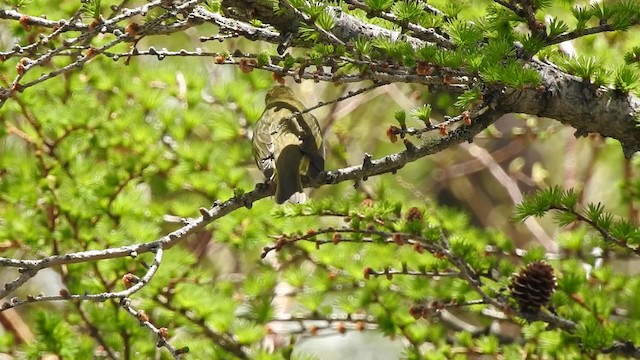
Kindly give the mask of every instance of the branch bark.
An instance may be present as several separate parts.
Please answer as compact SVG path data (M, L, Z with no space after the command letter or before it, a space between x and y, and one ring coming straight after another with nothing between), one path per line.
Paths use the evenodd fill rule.
M625 157L630 158L635 152L640 151L640 129L637 125L640 118L640 98L604 87L596 87L575 76L565 73L552 64L533 59L528 61L523 61L523 66L535 69L541 77L543 87L532 89L519 89L505 88L501 96L496 99L497 108L506 113L521 113L552 118L575 128L577 137L585 136L592 132L618 140L621 144ZM371 40L380 37L394 40L401 39L406 41L416 50L429 44L423 40L364 22L333 7L326 8L335 17L335 24L331 33L344 42L359 37ZM223 7L227 9L244 8L242 14L226 10L230 15L241 21L249 21L248 14L261 21L269 24L281 32L293 32L298 23L293 13L284 16L291 21L284 24L279 16L264 6L257 6L259 2L244 0L224 0ZM384 81L397 81L423 83L425 82L414 78L426 78L416 75L397 76L393 80L381 75L377 72L372 72L371 78ZM305 45L293 42L298 45Z

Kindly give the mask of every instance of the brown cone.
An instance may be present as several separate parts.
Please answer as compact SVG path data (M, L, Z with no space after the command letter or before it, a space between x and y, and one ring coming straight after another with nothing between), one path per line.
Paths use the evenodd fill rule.
M513 274L509 288L513 297L517 302L521 311L526 312L537 312L541 306L545 306L549 304L550 298L556 287L556 280L553 269L550 265L543 261L539 261L529 264L517 274Z

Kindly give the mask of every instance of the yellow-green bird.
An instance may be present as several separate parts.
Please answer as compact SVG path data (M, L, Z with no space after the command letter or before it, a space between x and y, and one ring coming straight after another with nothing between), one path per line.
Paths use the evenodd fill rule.
M324 170L324 149L322 135L317 119L309 113L292 117L293 113L305 109L304 105L296 98L292 90L285 86L276 86L269 90L265 98L266 107L255 127L252 141L254 157L258 167L269 181L275 177L276 183L275 199L279 205L288 200L294 203L302 203L307 199L303 191L301 175L307 175L311 180Z

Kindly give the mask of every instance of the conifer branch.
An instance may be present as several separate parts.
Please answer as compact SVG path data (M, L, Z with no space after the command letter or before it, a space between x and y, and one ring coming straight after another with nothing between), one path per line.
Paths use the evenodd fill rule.
M586 36L604 32L616 31L612 25L604 23L597 26L573 31L559 35L554 37L550 37L546 39L545 43L549 45L558 44L563 42L572 40Z
M33 24L55 29L53 33L45 36L43 40L27 46L18 46L7 52L0 53L0 57L6 59L42 48L47 38L53 38L57 33L75 30L81 31L81 36L65 40L63 45L47 51L32 59L24 57L17 66L18 74L7 88L0 88L0 107L9 98L28 88L83 67L94 57L104 55L117 59L123 56L111 53L110 49L121 43L137 41L140 37L177 32L207 22L215 23L231 35L278 44L282 42L281 35L291 32L298 22L296 14L274 16L270 7L259 7L256 2L226 0L222 3L232 7L242 6L257 19L273 25L279 32L253 26L244 21L241 13L233 15L241 20L228 18L196 5L197 0L190 0L176 7L174 12L185 14L188 18L166 25L157 19L141 26L122 28L121 22L163 5L162 0L156 0L103 21L94 27L83 25L75 19L55 21L30 16L11 10L1 10L0 16L11 20L24 19L25 25ZM640 114L640 99L630 94L622 94L606 88L596 88L561 71L549 64L531 59L525 66L537 70L544 87L533 89L529 88L519 89L507 88L497 102L505 112L525 113L552 118L575 127L577 137L593 132L619 140L622 144L625 156L629 157L640 149L640 129L635 126ZM457 69L441 69L430 75L417 75L412 68L380 66L372 61L367 72L337 76L332 73L320 73L300 72L272 64L248 66L299 79L345 83L371 80L390 83L395 82L417 83L432 86L432 91L439 90L459 93L478 80L475 74L461 72ZM423 48L427 43L423 40L366 23L336 8L328 6L325 11L331 12L336 22L330 33L343 43L359 38L372 40L381 37L394 41L401 38L415 49ZM40 68L54 57L80 55L68 64L26 82L22 81L27 73ZM134 46L125 58L145 55L156 56L160 59L166 56L202 56L200 51L187 52L183 50L175 52L152 50L139 52ZM550 39L551 43L609 29L607 24L598 27L561 35ZM90 47L88 40L104 32L115 35L115 39L99 47ZM309 47L311 43L294 39L292 45ZM221 64L243 65L232 59L224 59ZM341 59L358 65L363 60ZM203 37L202 42L211 38ZM168 11L160 20L168 16Z
M62 265L136 256L148 252L158 251L161 257L161 249L170 248L190 235L199 231L212 222L242 207L250 208L254 202L274 194L276 189L257 185L255 190L245 193L240 193L224 202L216 201L211 208L200 208L201 216L195 219L184 219L185 226L154 241L140 244L101 250L94 250L47 257L40 260L22 260L7 258L0 258L0 267L17 267L21 273L19 277L11 282L4 285L0 292L0 298L6 297L16 290L43 269ZM425 156L439 152L453 145L466 141L471 141L475 135L497 120L502 114L493 110L488 110L483 114L478 116L470 126L461 126L439 139L429 141L420 145L416 145L414 150L405 150L376 160L372 160L370 166L358 165L326 172L308 184L316 187L327 184L335 184L341 182L366 178L390 172L395 172L407 164ZM102 299L128 296L128 292L88 295L73 295L79 299ZM43 298L41 301L62 300L56 296Z
M372 15L376 15L383 19L387 20L407 29L411 31L415 37L425 41L435 43L445 48L452 49L456 47L451 40L436 32L436 30L432 28L425 28L417 24L411 23L412 22L404 23L400 22L398 18L391 13L385 12L373 13L369 7L363 2L356 0L349 0L344 1L355 8L364 10Z
M560 70L555 66L534 59L524 64L524 67L536 69L542 81L542 88L505 88L502 96L497 98L497 102L506 113L523 113L552 118L576 128L576 136L584 136L590 133L596 133L619 140L621 142L624 155L628 158L640 149L640 129L635 125L640 117L640 98L630 94L625 94L603 87L598 88ZM380 37L397 40L401 34L366 23L345 13L339 13L336 17L336 23L331 32L344 41L359 37L371 40ZM398 81L425 84L425 79L435 78L444 79L445 75L429 76L418 76L406 73L402 76L375 71L371 73L371 79L390 82ZM415 49L419 49L427 45L424 41L412 36L401 35ZM254 14L261 20L268 22L273 18L258 11ZM473 74L461 74L461 78L473 82L475 78ZM498 0L506 6L514 8L515 5ZM515 8L523 17L525 9ZM236 1L229 0L225 2L232 6ZM328 6L327 11L339 11ZM344 82L353 80L339 79ZM438 81L426 81L433 84ZM278 23L273 24L276 28Z
M191 309L179 307L171 303L166 297L160 296L153 297L153 301L168 310L180 314L185 319L202 330L206 337L230 354L233 354L237 359L246 360L250 358L249 356L241 344L229 334L219 332L202 318L198 318Z
M63 301L74 300L103 302L112 299L123 299L132 295L140 290L150 282L157 271L162 261L163 252L162 248L151 248L150 251L155 252L155 255L153 263L142 278L138 278L131 274L126 274L123 280L127 289L119 292L107 292L95 294L71 294L66 290L61 290L59 295L45 295L29 296L24 300L14 297L8 302L3 303L0 307L0 312L18 306L40 302ZM104 254L111 253L112 257L114 252L107 249L103 251L90 251L65 255L55 256L36 261L20 260L0 258L0 266L4 266L5 263L15 264L16 262L26 264L36 264L32 267L27 267L26 272L24 267L20 268L22 275L12 282L6 284L0 294L7 296L11 289L17 289L28 280L35 276L39 270L59 265L93 261L100 259L107 259Z
M163 327L158 327L151 323L147 315L131 306L131 300L128 298L123 298L120 302L120 306L129 314L138 319L142 327L146 328L154 334L157 338L157 347L163 347L167 349L175 360L180 359L182 355L188 352L189 348L176 348L167 341L168 333L168 329Z

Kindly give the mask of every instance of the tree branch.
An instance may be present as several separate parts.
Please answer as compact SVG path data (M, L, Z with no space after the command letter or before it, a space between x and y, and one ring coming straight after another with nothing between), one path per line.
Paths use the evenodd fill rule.
M637 125L640 114L640 99L630 94L624 94L618 91L601 87L597 88L575 76L564 73L555 67L537 60L532 60L528 65L537 70L541 77L543 87L535 89L509 89L499 101L497 106L507 112L531 114L555 119L576 129L575 137L579 137L594 133L620 141L625 157L629 158L636 152L640 150L640 129Z
M274 194L275 189L261 186L257 186L255 190L234 197L222 203L217 201L210 209L200 208L202 216L196 219L185 219L185 226L162 237L158 240L146 243L102 250L93 250L49 257L39 260L20 260L8 258L0 258L0 267L18 267L21 273L19 277L13 281L4 285L0 292L0 298L6 297L43 269L59 265L135 256L148 252L157 251L156 256L161 256L162 250L170 248L188 236L201 230L207 225L220 218L242 207L250 208L255 201ZM427 141L420 145L414 145L405 140L406 150L369 162L364 164L331 171L323 174L309 185L316 187L326 184L334 184L345 181L361 179L390 172L394 172L411 162L428 155L433 154L465 141L471 141L473 137L498 119L503 113L493 110L488 110L476 118L469 126L463 125L452 131L447 135L440 138ZM126 292L92 295L73 295L80 299L102 299L128 296ZM61 300L56 296L42 298L50 300Z
M596 133L613 138L621 142L625 157L629 158L640 149L640 128L636 127L640 114L640 99L633 95L602 87L596 87L562 71L552 65L534 59L522 65L535 69L541 77L543 87L534 89L521 89L507 88L497 102L497 106L506 113L523 113L552 118L576 128L576 136L584 136L590 133ZM425 41L364 22L343 12L339 8L327 7L327 11L332 12L336 20L332 33L345 42L357 37L361 37L370 40L381 37L393 40L402 39L406 41L416 50L428 45ZM424 79L431 77L405 74L402 79L388 75L383 77L381 71L372 72L377 80L396 82L424 83ZM279 29L280 22L275 20L273 14L253 8L255 18L270 24ZM222 5L252 7L252 2L225 0ZM468 74L469 81L473 81L474 74ZM443 74L431 76L440 79Z

